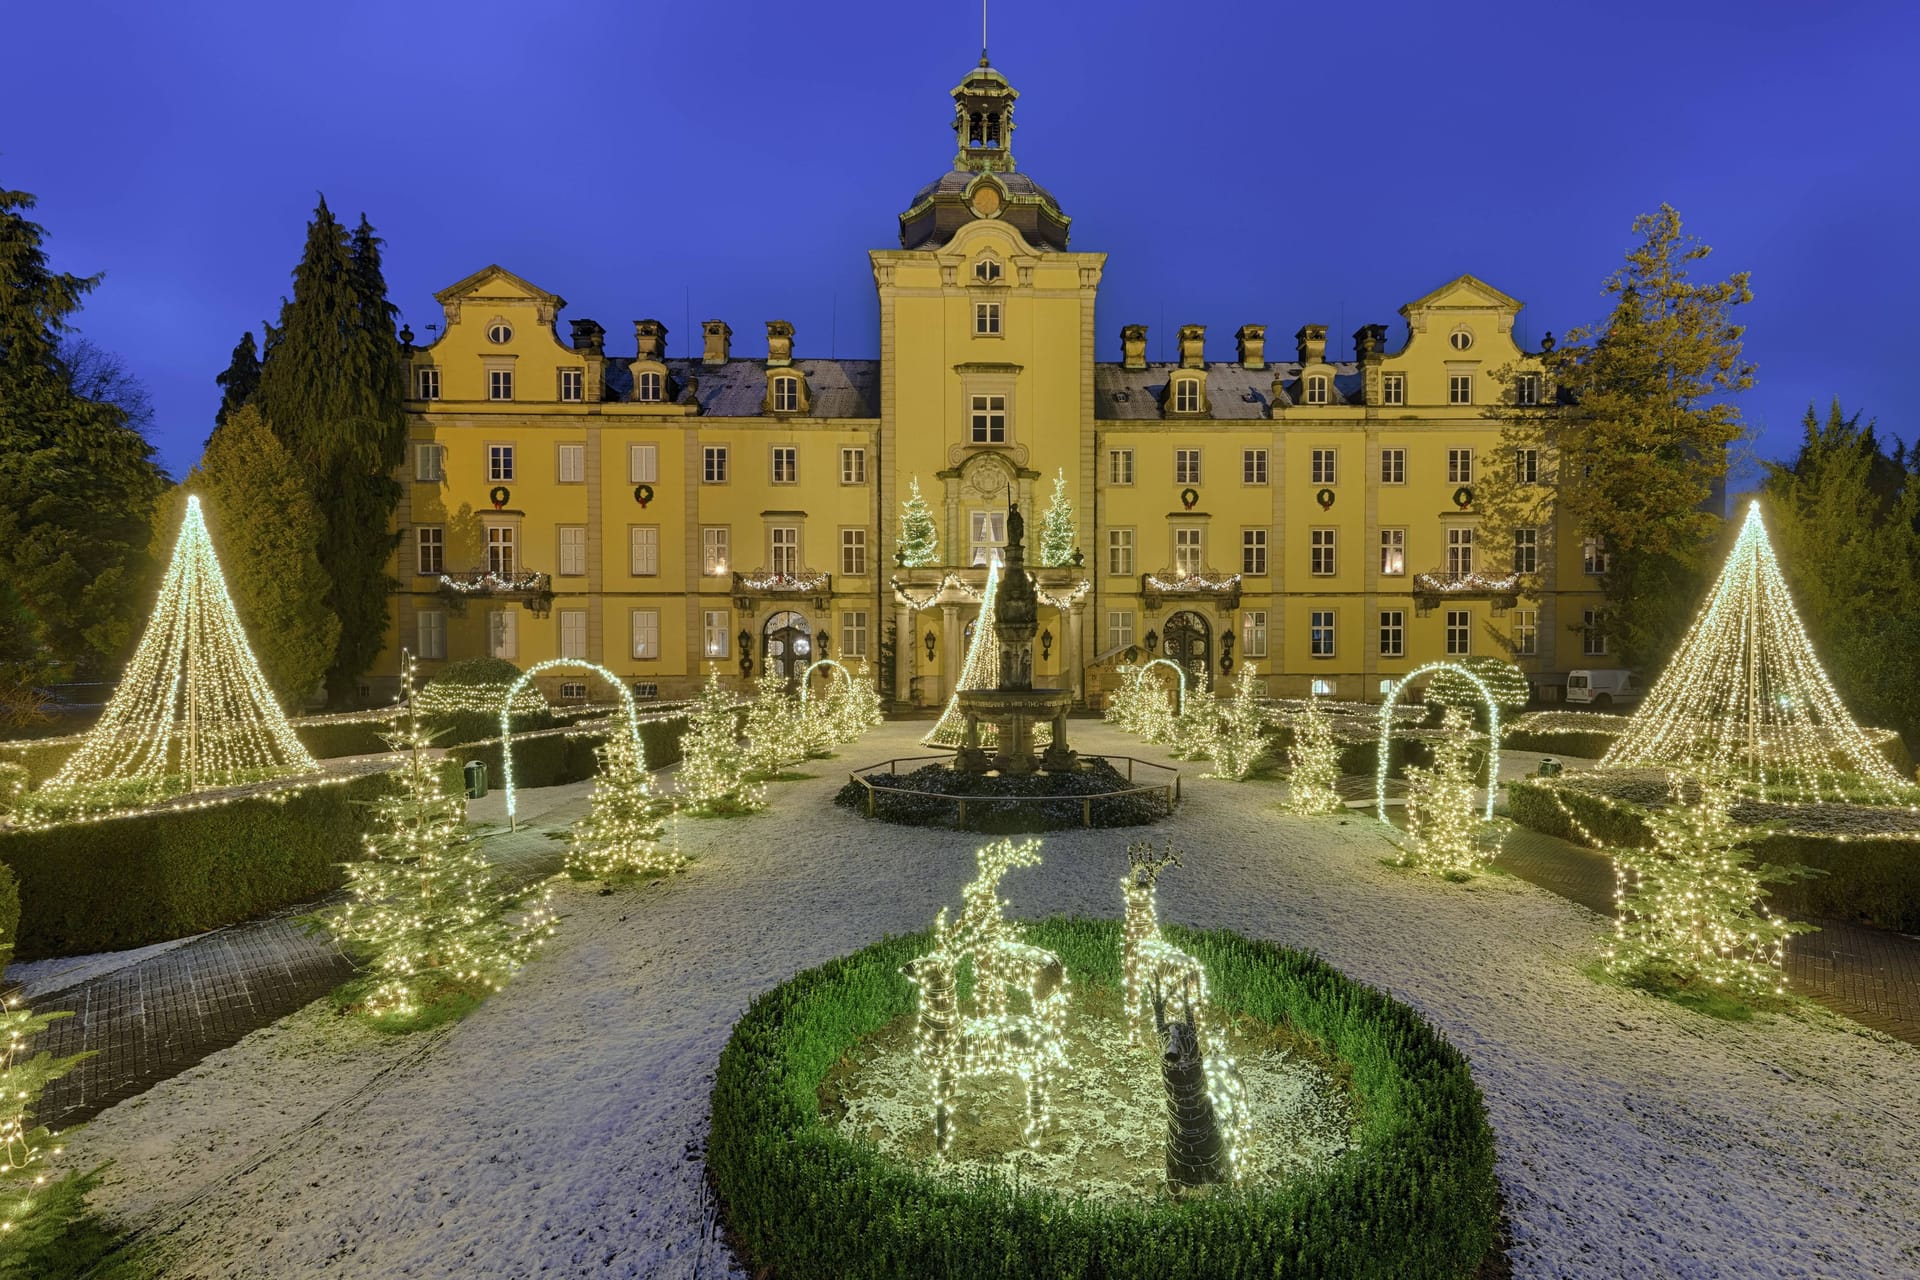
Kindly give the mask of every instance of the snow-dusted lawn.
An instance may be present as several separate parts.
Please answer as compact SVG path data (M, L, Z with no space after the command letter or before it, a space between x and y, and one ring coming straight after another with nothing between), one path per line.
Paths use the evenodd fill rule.
M309 1008L101 1117L72 1143L78 1158L117 1161L99 1202L125 1225L142 1227L178 1276L716 1276L736 1271L715 1235L699 1157L714 1060L747 1000L794 972L892 933L922 929L972 874L973 836L872 825L828 803L845 766L907 753L924 724L879 728L840 762L815 762L816 780L774 785L772 811L747 818L682 824L694 868L671 881L609 897L566 886L562 936L507 989L454 1029L435 1037L384 1041ZM1162 919L1238 930L1311 950L1418 1007L1469 1055L1492 1112L1519 1276L1898 1276L1920 1274L1920 1053L1815 1012L1800 1020L1728 1025L1584 977L1602 932L1596 916L1534 887L1498 875L1457 886L1384 867L1385 844L1366 818L1296 820L1279 812L1277 787L1201 780L1190 764L1184 809L1151 835L1173 834L1188 858L1160 881ZM1127 831L1049 836L1042 868L1012 873L1002 887L1022 916L1074 911L1118 916ZM1075 722L1076 746L1160 757L1091 723Z

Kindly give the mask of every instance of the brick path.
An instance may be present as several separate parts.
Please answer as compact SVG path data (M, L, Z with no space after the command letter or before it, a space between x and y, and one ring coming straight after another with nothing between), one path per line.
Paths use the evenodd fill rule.
M36 993L30 1002L39 1010L71 1010L75 1016L54 1022L32 1045L61 1056L89 1049L97 1054L48 1087L36 1118L57 1129L69 1128L177 1073L334 989L354 970L329 937L308 934L296 918L338 899L336 895L202 935L135 963L64 987ZM564 847L548 836L586 810L585 786L521 794L523 824L517 832L483 831L482 846L503 880L527 886L561 869ZM497 794L469 804L475 821L504 821L504 812Z

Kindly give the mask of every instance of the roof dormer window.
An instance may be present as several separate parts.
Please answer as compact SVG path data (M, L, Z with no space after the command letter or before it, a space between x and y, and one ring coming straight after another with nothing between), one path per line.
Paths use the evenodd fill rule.
M1201 396L1199 380L1194 378L1185 378L1174 381L1174 411L1181 413L1196 413L1200 411Z
M664 399L664 375L658 370L641 372L636 379L635 394L637 400L645 402L658 402Z
M1473 346L1475 339L1472 330L1464 325L1455 328L1449 335L1449 343L1455 350L1464 352Z
M487 337L489 341L497 345L504 345L510 342L513 336L512 326L506 320L496 318L490 322L487 331Z
M1305 378L1304 403L1311 405L1324 405L1330 402L1329 379L1326 375L1316 374Z
M799 407L799 380L796 376L786 375L773 378L771 396L773 412L796 412Z
M984 284L995 284L1002 278L1003 271L1001 265L997 260L990 258L982 258L974 266L974 275L977 282Z

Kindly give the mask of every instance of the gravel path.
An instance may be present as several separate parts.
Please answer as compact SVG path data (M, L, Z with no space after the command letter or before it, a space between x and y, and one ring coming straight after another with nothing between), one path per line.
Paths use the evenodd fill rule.
M430 1037L387 1040L308 1008L104 1114L72 1143L78 1159L117 1161L98 1202L154 1244L174 1277L574 1275L686 1277L740 1274L714 1236L700 1158L714 1059L746 1001L796 970L929 921L970 876L975 836L872 825L828 803L845 766L828 761L815 780L775 785L770 813L681 827L694 868L671 881L608 897L567 885L562 935L506 989L458 1026ZM1278 787L1199 780L1189 764L1186 805L1153 835L1172 834L1188 858L1161 882L1162 919L1235 929L1317 951L1346 971L1416 1005L1471 1057L1497 1133L1519 1277L1863 1277L1919 1274L1920 1052L1812 1009L1803 1016L1729 1025L1589 979L1602 924L1591 912L1505 875L1448 885L1387 867L1381 834L1363 815L1307 821L1280 813ZM1125 831L1049 836L1043 868L1013 873L1002 886L1018 914L1118 913ZM851 764L909 753L924 724L879 728L848 755ZM1149 756L1154 749L1076 721L1076 746Z

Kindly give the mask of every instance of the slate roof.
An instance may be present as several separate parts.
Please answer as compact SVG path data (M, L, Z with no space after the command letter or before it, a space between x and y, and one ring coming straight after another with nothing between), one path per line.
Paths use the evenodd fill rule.
M981 174L971 170L950 170L920 190L910 203L909 208L914 208L936 194L959 194ZM1016 172L997 172L993 175L1013 197L1034 196L1058 207L1058 202L1050 192L1024 173Z
M1282 381L1283 405L1299 403L1299 362L1271 363L1264 370L1251 370L1230 361L1207 363L1207 392L1213 420L1266 418L1272 407L1272 385L1276 377ZM1118 363L1096 363L1094 376L1095 416L1099 420L1160 419L1165 417L1162 408L1170 375L1181 367L1177 362L1150 362L1144 369L1129 369ZM1363 382L1356 363L1334 361L1334 403L1358 403Z
M676 404L699 402L703 416L744 417L760 416L766 393L767 362L763 359L735 359L713 367L690 359L670 359L664 362L679 393ZM878 418L879 397L879 360L800 358L791 366L805 375L811 395L812 411L807 418ZM633 393L632 358L608 357L605 366L605 399L630 402Z

